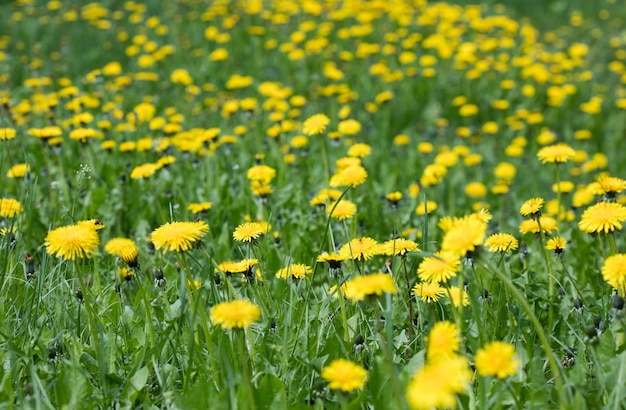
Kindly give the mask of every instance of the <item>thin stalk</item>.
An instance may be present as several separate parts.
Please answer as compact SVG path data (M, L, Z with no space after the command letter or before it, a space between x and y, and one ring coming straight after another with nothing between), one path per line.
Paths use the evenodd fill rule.
M243 330L238 330L236 336L238 344L239 350L240 359L242 363L244 383L248 391L248 405L251 410L256 410L256 404L254 398L254 390L252 382L251 377L248 361L248 355L246 354L245 343L245 334Z
M569 408L569 398L564 389L562 377L558 363L555 357L545 332L525 297L505 275L495 268L485 264L481 266L494 275L505 284L506 287L509 288L514 299L516 299L522 308L526 313L534 328L541 343L548 360L559 398L560 408L565 409Z
M538 217L537 222L539 227L540 233L539 238L543 257L545 262L548 275L548 330L552 331L554 316L553 309L552 305L554 297L554 276L550 261L549 255L547 250L545 246L545 242L544 237L545 233L542 227L540 219Z

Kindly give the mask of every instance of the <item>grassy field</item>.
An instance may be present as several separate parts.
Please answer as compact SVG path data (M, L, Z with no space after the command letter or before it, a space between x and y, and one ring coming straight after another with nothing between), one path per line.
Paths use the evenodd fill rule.
M0 3L0 384L0 408L71 409L105 408L242 409L622 408L626 395L626 321L624 315L626 277L624 132L626 124L626 9L622 0L575 1L431 2L424 0L233 0L119 1L22 0Z

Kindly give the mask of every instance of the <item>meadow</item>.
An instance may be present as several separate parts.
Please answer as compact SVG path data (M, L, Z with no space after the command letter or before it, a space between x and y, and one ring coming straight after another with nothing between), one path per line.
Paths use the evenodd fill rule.
M626 121L626 9L622 0L573 1L441 2L418 0L212 0L132 1L18 0L0 3L0 406L4 409L285 409L523 409L622 408L626 398L626 241L622 230L626 215L624 134Z

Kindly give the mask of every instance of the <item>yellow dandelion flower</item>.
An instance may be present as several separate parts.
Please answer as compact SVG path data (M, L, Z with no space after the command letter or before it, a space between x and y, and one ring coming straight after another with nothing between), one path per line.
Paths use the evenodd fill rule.
M79 225L75 224L57 228L48 232L45 240L46 252L51 255L68 260L74 260L78 258L88 258L96 252L100 241L96 230L86 225Z
M362 237L351 240L349 243L344 244L339 250L339 254L343 256L347 259L362 260L368 260L379 253L378 244L374 239L367 237Z
M564 143L557 143L559 144L550 145L542 148L538 151L537 156L539 160L543 163L564 163L574 158L576 154L576 151L568 145Z
M626 187L626 180L619 178L603 174L598 177L596 182L598 183L601 193L614 197L618 193L622 192Z
M208 225L202 221L196 222L175 222L167 223L156 229L152 232L151 237L152 242L156 250L163 249L163 253L170 251L180 252L190 250L194 243L201 239L209 229Z
M134 241L130 239L118 237L110 240L105 244L105 250L109 255L117 256L130 266L133 267L137 265L138 249Z
M488 237L485 241L484 245L489 247L489 252L504 252L508 253L514 250L518 249L519 245L518 240L513 236L509 234L505 233L497 233Z
M556 221L554 218L546 216L541 216L538 220L532 219L526 220L521 223L519 229L520 233L524 234L529 233L540 233L539 222L541 225L541 227L545 233L550 234L555 231L558 231L558 226Z
M331 177L330 182L330 186L335 187L344 187L348 186L355 187L364 183L367 178L368 174L365 168L359 165L354 165L339 170L338 172Z
M391 204L396 205L399 203L403 196L401 192L397 191L396 191L386 195L386 198Z
M397 289L392 276L385 273L376 273L357 277L345 283L345 295L347 299L357 302L371 296L378 296L384 293L397 294Z
M473 377L473 372L470 370L468 360L460 355L454 355L430 362L427 362L425 366L417 371L412 377L407 388L406 395L407 402L412 410L430 410L434 408L454 408L457 404L456 394L465 393L469 389L469 385Z
M348 200L341 200L338 202L332 203L328 205L327 210L328 214L333 218L338 220L342 220L352 218L356 214L357 210L357 206L352 202Z
M8 170L7 175L6 173L7 178L23 178L30 170L30 165L23 163L15 165Z
M287 279L293 277L299 279L303 278L308 274L312 273L312 267L302 264L289 264L291 265L281 268L276 274L277 278Z
M383 255L399 255L403 256L410 252L420 252L421 250L416 242L403 238L396 238L385 242L379 245L379 253Z
M559 236L556 236L556 237L549 239L546 244L546 249L554 251L557 255L562 254L565 249L566 249L567 245L567 240Z
M523 216L529 216L540 215L540 211L546 201L542 198L533 198L524 202L520 208L520 214Z
M20 202L14 199L10 198L0 198L0 217L11 218L18 214L22 212L22 208Z
M322 114L315 114L303 122L302 128L302 132L307 135L317 135L323 133L326 129L327 125L330 123L330 119L326 115Z
M330 269L336 269L340 268L342 262L348 258L344 255L337 253L327 253L325 252L317 257L316 261L319 263L328 263Z
M212 202L202 202L198 203L190 203L187 208L190 211L194 214L196 214L204 212L210 210L212 207Z
M600 202L591 206L585 210L578 225L583 232L594 233L602 232L606 233L622 229L622 223L626 218L626 206L613 202Z
M367 379L368 373L362 366L344 359L334 360L330 365L324 367L321 374L322 378L328 382L331 389L338 389L347 392L363 388Z
M250 326L256 322L261 318L261 312L259 307L252 303L246 300L235 300L227 302L223 302L216 305L211 309L210 318L213 323L222 327L222 329L244 329Z
M626 254L618 254L608 257L604 262L601 271L603 278L609 285L623 293L626 288Z
M250 243L254 243L269 230L269 226L265 226L259 222L245 222L238 226L233 233L233 238L238 241L243 242Z
M437 283L423 282L417 284L413 287L413 291L416 297L420 297L422 301L429 303L433 302L437 302L441 296L445 295L445 290Z
M468 306L470 303L468 293L464 290L461 294L461 288L457 286L452 286L447 289L448 295L454 306L458 308L463 304L463 306ZM461 297L462 294L462 299Z
M455 277L460 268L460 259L458 255L452 252L438 252L432 257L425 257L418 267L417 273L420 279L425 282L437 283L446 282L452 277Z
M517 374L520 363L519 359L516 358L514 346L508 343L498 341L494 341L487 344L476 352L475 365L479 375L484 376L494 376L500 379Z
M459 330L455 324L448 321L442 321L436 323L431 330L426 340L427 346L427 356L428 360L432 360L443 357L452 355L459 351L461 340Z

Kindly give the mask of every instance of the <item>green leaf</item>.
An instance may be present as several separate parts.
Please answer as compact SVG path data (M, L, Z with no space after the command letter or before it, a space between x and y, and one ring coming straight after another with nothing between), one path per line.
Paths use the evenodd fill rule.
M56 398L56 403L59 408L64 409L89 409L93 406L88 399L92 393L93 389L86 376L80 368L73 366L66 366L61 371L57 379L54 387Z
M285 386L283 382L275 376L271 374L265 374L262 378L255 392L255 398L258 409L274 409L287 408L287 399Z

